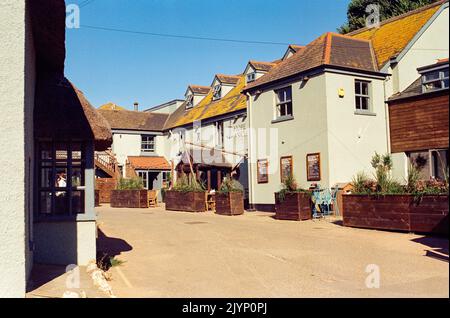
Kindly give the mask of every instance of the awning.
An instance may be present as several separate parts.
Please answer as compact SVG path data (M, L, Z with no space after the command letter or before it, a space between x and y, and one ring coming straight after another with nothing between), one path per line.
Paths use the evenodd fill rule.
M208 166L212 167L227 168L233 169L238 166L242 161L242 156L235 154L228 153L224 152L219 149L208 148L195 145L190 145L186 146L188 149L182 153L180 163L189 164L189 161L194 165Z
M163 157L143 156L128 156L128 160L129 162L135 170L140 170L138 169L147 170L171 170L171 167L167 160Z

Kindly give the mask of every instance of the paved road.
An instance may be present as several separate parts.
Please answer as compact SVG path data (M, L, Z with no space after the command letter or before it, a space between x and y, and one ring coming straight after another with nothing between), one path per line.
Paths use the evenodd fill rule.
M162 208L150 209L113 209L106 206L98 208L100 233L99 249L110 252L125 263L121 266L112 268L114 293L119 297L449 297L448 240L409 234L347 228L328 220L299 222L279 221L272 218L272 214L256 212L236 217L221 216L210 213L195 214L179 212L166 212ZM366 281L369 274L364 272L369 264L377 265L380 272L380 288L366 288Z

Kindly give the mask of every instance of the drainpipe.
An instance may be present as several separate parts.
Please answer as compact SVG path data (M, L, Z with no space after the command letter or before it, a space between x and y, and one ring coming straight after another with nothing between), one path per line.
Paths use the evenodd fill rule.
M246 94L247 98L247 115L249 124L248 135L248 153L247 157L248 163L249 185L249 207L248 211L252 212L256 210L254 206L253 183L254 182L252 174L252 170L253 166L252 161L252 136L252 130L253 126L251 112L252 114L252 98L251 94L247 92Z

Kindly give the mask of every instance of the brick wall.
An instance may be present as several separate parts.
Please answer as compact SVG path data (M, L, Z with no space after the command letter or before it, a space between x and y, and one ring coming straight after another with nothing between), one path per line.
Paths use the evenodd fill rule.
M110 203L111 190L114 190L116 187L116 179L112 178L97 178L96 181L96 189L99 190L99 197L100 203Z

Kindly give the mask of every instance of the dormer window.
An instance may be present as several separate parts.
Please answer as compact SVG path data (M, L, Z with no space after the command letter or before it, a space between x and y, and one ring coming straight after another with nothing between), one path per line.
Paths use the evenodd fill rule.
M213 96L213 100L216 100L221 99L222 95L222 88L220 84L214 86Z
M185 105L186 110L189 109L193 108L194 100L194 96L192 95L188 95L186 99L186 107Z
M256 80L256 73L254 72L250 72L252 73L248 73L246 79L247 79L247 83L248 83L252 82Z
M422 74L422 90L423 92L427 92L445 89L449 89L449 70L448 68L446 69L441 69L432 71L425 73Z

